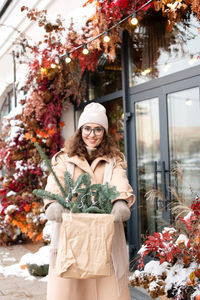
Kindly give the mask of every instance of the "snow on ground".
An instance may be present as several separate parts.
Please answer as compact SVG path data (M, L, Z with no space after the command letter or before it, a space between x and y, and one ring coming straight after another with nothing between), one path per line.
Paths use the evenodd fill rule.
M35 253L27 253L21 257L19 263L17 263L7 266L3 266L3 262L9 261L14 262L17 260L13 257L7 257L11 254L8 252L0 252L1 259L0 272L2 274L6 277L12 275L19 277L24 277L24 279L29 280L34 280L37 278L35 277L30 275L29 270L25 267L27 263L31 264L35 264L40 265L49 264L49 254L50 246L43 246ZM40 278L40 281L47 281L48 276Z

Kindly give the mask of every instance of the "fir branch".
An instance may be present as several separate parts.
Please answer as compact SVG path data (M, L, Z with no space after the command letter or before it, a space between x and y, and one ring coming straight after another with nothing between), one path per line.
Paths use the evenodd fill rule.
M65 198L64 199L61 195L57 194L54 194L50 192L43 190L39 189L35 189L34 191L33 189L33 194L37 196L38 197L44 198L52 200L55 200L59 202L64 208L71 209L72 205L73 204L69 201L67 202L66 203Z
M92 206L88 207L85 211L85 213L98 213L105 214L106 212L102 209L99 208L95 206Z
M71 175L68 171L65 171L64 174L65 184L66 190L69 194L71 192L74 187L74 182Z
M68 197L67 196L64 189L55 173L47 157L38 143L37 141L35 144L35 146L40 154L41 156L44 160L48 169L52 174L53 175L55 180L59 187L62 194L63 194L64 198Z

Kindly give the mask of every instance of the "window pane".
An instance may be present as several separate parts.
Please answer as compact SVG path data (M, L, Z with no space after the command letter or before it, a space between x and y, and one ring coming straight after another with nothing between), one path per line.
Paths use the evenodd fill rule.
M162 205L159 204L156 198L148 199L150 198L145 195L155 189L155 181L154 166L156 162L158 165L158 170L160 167L160 140L159 117L159 105L158 98L154 98L146 100L135 103L136 136L137 156L137 167L138 189L138 198L140 218L140 230L142 240L147 234L160 230L163 224L162 213ZM161 180L160 173L158 173L157 178L158 190L161 190Z
M121 46L117 46L119 47L116 50L116 58L114 62L109 62L105 54L102 54L102 55L99 60L98 65L95 71L96 72L90 72L89 75L89 100L92 100L96 98L122 89L121 68Z
M179 71L189 68L192 66L200 64L200 35L198 31L200 24L192 14L190 15L190 19L175 23L172 29L172 33L166 30L167 22L162 16L159 17L158 13L152 14L145 17L136 28L132 35L130 78L130 86L132 86Z
M181 200L190 206L192 198L191 191L200 194L199 182L200 174L200 117L199 119L200 110L199 87L169 94L168 97L169 132L170 157L172 174L171 177L172 185L178 193L181 198Z
M123 152L124 154L124 120L123 105L122 98L121 98L110 101L102 103L105 106L108 118L109 124L109 134L113 137L115 141L118 145L122 153Z

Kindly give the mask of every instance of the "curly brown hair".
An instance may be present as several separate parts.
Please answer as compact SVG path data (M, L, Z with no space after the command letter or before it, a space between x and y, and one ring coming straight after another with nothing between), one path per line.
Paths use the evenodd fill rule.
M102 141L95 151L94 151L90 157L89 157L86 146L82 138L82 136L81 129L78 129L70 138L66 140L65 144L65 148L69 157L75 156L76 155L83 159L85 158L89 161L93 160L98 157L106 156L110 158L115 157L119 157L123 158L123 154L120 151L118 147L112 137L110 136L105 132Z

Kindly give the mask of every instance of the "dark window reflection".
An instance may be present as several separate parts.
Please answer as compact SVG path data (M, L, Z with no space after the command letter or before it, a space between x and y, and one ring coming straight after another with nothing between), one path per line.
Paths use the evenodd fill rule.
M122 153L123 152L124 154L124 120L123 107L122 98L119 98L111 101L105 102L102 104L105 106L108 118L109 124L109 133L115 140L119 147Z
M118 46L116 50L116 58L114 62L109 62L105 53L102 54L99 60L98 65L96 68L95 72L90 72L89 75L89 100L91 100L102 96L122 89L121 70L122 72L121 63L121 46Z

